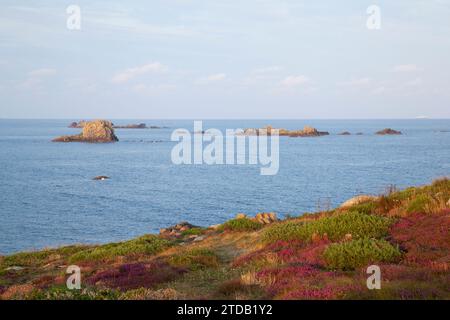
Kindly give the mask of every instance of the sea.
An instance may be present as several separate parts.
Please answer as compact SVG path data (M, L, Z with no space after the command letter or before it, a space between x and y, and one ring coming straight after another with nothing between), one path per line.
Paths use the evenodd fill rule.
M0 255L72 244L99 244L124 240L150 233L157 233L159 229L184 221L201 226L218 224L232 218L238 213L253 215L259 212L275 212L279 217L294 216L338 206L344 201L358 194L381 194L391 187L402 188L427 184L437 178L450 175L450 120L203 120L203 129L215 128L221 130L243 128L260 128L270 124L275 128L300 129L307 125L329 132L328 136L309 138L279 137L279 172L274 175L260 175L261 165L247 164L236 165L174 164L171 157L172 150L178 142L171 140L171 135L178 129L194 130L194 120L161 120L121 119L111 120L117 125L140 123L160 127L155 129L115 129L120 142L103 144L79 143L56 143L50 141L60 135L80 133L80 129L68 128L68 124L79 119L47 120L24 120L2 119L0 123ZM377 136L373 133L384 128L400 130L402 135ZM108 180L98 181L92 179L100 175L109 176ZM353 135L338 135L347 130Z

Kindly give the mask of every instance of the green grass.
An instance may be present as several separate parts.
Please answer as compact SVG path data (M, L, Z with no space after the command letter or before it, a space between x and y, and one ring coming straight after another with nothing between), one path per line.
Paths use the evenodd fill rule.
M352 212L321 218L315 221L301 222L290 221L285 223L276 224L266 230L263 235L263 240L268 243L280 240L288 241L291 240L301 240L307 242L311 241L313 234L321 235L326 234L329 240L334 241L340 240L347 234L351 234L353 239L365 237L381 238L388 234L389 227L393 221L389 218L350 211Z
M186 267L192 270L197 270L207 268L215 267L219 266L219 259L217 255L211 250L203 249L193 249L170 257L168 261L170 264L179 267Z
M407 213L417 213L424 212L426 209L427 205L430 205L431 201L430 197L428 195L424 194L420 194L410 201L406 210Z
M108 261L120 256L152 255L158 253L171 246L172 242L153 235L146 235L135 239L124 242L107 244L87 249L79 252L73 255L69 258L69 263L74 263L84 261Z
M182 236L195 235L200 235L204 233L206 229L198 227L194 227L194 228L189 229L181 232Z
M348 209L349 212L356 212L365 214L369 215L374 213L377 207L377 203L373 201L369 201L356 205L355 205Z
M80 290L70 290L63 286L54 286L44 291L40 290L36 290L27 296L26 299L35 300L116 300L119 298L120 292L110 289L84 288Z
M2 257L0 261L0 269L6 268L11 266L34 267L47 263L51 260L56 260L59 258L64 258L72 255L78 252L85 250L88 246L80 246L75 245L52 249L47 249L39 251L31 252L23 252L7 256Z
M401 259L401 254L400 250L384 240L371 239L367 238L361 238L363 239L351 240L353 241L332 244L325 250L324 255L325 262L330 269L352 270L359 267L367 266L372 263L376 263L383 262L387 263L392 262L397 262Z
M251 231L255 231L260 229L264 226L263 225L257 222L247 218L242 218L238 219L233 219L226 222L220 226L219 230L234 231L238 232Z

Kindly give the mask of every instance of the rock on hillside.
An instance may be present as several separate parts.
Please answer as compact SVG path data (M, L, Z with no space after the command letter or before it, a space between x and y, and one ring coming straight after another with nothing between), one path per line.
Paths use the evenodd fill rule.
M374 200L378 199L377 198L376 196L365 195L361 195L352 198L344 202L340 207L341 208L348 208L362 203Z
M63 136L59 137L53 140L55 142L82 142L103 143L114 142L118 141L118 139L114 132L113 124L109 121L105 120L96 120L84 123L82 133L78 134L79 135Z

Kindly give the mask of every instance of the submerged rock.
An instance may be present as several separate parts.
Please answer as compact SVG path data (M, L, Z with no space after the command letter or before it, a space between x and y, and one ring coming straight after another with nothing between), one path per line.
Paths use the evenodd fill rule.
M346 131L339 133L339 135L351 135L351 133L347 131Z
M63 136L56 138L51 141L55 142L82 142L103 143L114 142L118 141L118 139L114 132L113 124L109 121L103 120L94 120L96 121L87 122L83 125L83 129L81 134L68 136Z
M397 131L395 130L390 128L386 128L386 129L381 130L375 133L378 135L401 135L402 133L403 132Z

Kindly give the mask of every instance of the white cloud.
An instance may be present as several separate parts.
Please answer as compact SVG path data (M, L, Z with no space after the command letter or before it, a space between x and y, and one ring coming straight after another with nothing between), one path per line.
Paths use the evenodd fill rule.
M420 86L423 82L421 78L416 78L412 80L405 83L405 86L409 87L413 87Z
M241 84L245 86L261 84L262 85L271 83L273 86L273 84L279 76L279 72L284 69L280 66L270 66L266 67L263 67L252 70L246 77L242 79Z
M55 69L47 68L43 68L41 69L37 69L30 72L28 73L29 77L44 77L51 76L56 74L56 70Z
M212 82L224 80L226 78L226 74L222 73L217 74L211 75L206 78L207 81Z
M152 85L138 84L132 88L134 92L141 94L151 96L173 91L176 87L175 85L164 84L160 85Z
M111 81L118 84L127 82L138 76L151 73L161 73L167 71L167 67L164 65L158 62L154 62L145 65L127 69L123 71L118 73L113 77Z
M396 72L414 72L422 70L416 65L414 64L405 64L403 65L398 65L393 68L393 71Z
M364 78L360 78L352 79L351 80L338 83L338 86L346 87L350 87L355 88L365 87L369 86L372 82L373 81L369 78L365 77Z
M46 78L50 77L56 74L58 72L54 69L48 68L40 68L42 69L37 69L32 71L28 73L27 79L20 85L28 88L36 86L42 83L43 79Z
M299 75L295 76L289 76L285 78L285 79L281 81L281 86L283 87L290 88L294 87L303 86L311 84L311 80L307 77L303 75Z
M256 69L252 72L255 74L264 74L275 73L281 71L283 68L279 66L271 66L267 67L264 67Z
M226 79L227 75L224 73L219 73L217 74L213 74L203 78L197 80L196 83L197 84L208 84L222 81Z
M372 89L372 94L377 95L385 94L388 91L386 87L382 86L378 87L373 90Z

